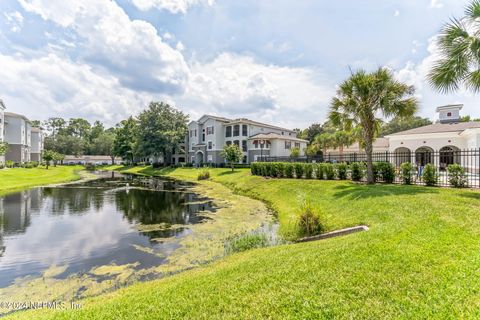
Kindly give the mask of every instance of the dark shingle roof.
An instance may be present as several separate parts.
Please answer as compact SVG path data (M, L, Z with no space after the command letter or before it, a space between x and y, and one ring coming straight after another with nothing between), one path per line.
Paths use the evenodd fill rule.
M468 129L480 128L480 122L474 121L469 122L447 123L437 123L425 126L404 131L396 133L389 135L390 136L417 134L439 133L444 132L462 132Z

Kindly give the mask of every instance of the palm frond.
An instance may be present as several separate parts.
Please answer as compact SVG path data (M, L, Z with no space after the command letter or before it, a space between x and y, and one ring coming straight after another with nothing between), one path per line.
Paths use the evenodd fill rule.
M465 12L466 16L472 19L475 19L480 17L480 1L478 0L474 0L466 7Z

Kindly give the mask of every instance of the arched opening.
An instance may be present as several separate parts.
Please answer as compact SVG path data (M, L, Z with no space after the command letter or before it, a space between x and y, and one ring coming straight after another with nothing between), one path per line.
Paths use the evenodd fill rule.
M419 147L421 148L417 149L415 153L416 163L419 166L424 166L427 164L433 164L433 151L434 150L429 147Z
M407 148L403 147L399 147L401 148L397 148L394 152L395 158L395 164L398 168L402 163L411 162L411 151Z
M196 156L195 163L200 166L203 164L204 160L204 153L201 151L197 151Z
M454 146L446 146L442 148L441 148L439 152L440 160L439 162L441 171L442 170L446 170L448 166L448 165L455 164L460 164L460 149Z

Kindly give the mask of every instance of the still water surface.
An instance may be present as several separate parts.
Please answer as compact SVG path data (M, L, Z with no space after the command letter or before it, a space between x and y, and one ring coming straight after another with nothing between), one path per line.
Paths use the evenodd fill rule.
M181 238L190 233L189 225L201 222L205 218L200 212L215 212L209 199L204 199L189 191L189 185L181 182L148 178L143 179L103 172L103 178L93 181L65 186L37 188L0 197L0 288L10 286L17 279L40 276L51 266L65 266L61 273L55 276L60 279L75 274L86 273L94 267L106 265L122 265L134 263L136 271L164 263L171 252L178 248L178 241L160 241L166 238ZM139 226L158 226L155 228L139 228Z

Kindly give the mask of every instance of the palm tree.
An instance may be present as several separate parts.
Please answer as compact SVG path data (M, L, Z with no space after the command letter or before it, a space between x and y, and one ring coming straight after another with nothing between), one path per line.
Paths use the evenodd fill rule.
M325 157L327 149L331 147L333 147L333 141L334 143L333 135L329 133L323 133L316 136L313 142L313 144L317 150L321 150L322 152L322 156Z
M465 9L465 17L458 19L452 19L451 22L445 25L436 41L439 51L440 57L433 66L427 77L431 85L438 90L445 93L457 90L463 85L474 92L480 91L480 23L477 21L480 16L480 0L475 0Z
M343 161L343 155L344 147L352 145L355 141L355 139L352 133L348 131L340 130L341 131L336 131L333 135L334 145L335 143L335 148L339 148L340 157L340 161Z
M337 95L332 99L329 117L334 124L342 127L349 131L354 127L361 132L361 137L360 142L364 145L367 158L367 183L374 183L372 157L373 143L382 122L381 117L387 118L412 116L416 111L418 103L414 95L414 87L409 86L394 79L392 72L385 68L380 68L372 73L368 73L363 70L358 71L352 74L351 77L342 83L337 91Z

